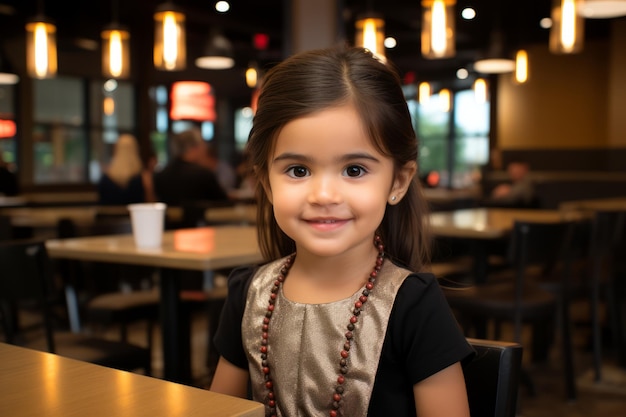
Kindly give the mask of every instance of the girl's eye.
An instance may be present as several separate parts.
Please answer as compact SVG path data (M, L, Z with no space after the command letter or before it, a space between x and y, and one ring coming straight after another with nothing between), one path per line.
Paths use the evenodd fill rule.
M302 166L293 166L288 168L287 173L289 176L299 178L304 177L308 175L308 169Z
M349 177L359 177L365 174L366 170L362 167L357 165L350 165L352 166L348 166L345 170L345 174Z

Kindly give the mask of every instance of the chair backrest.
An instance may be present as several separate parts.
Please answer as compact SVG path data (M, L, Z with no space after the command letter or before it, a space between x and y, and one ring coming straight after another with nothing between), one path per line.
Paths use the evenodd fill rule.
M47 347L50 352L54 352L55 348L52 334L53 329L50 299L51 291L51 269L44 241L22 240L15 241L0 243L0 299L0 303L3 329L8 343L12 343L15 337L17 320L14 316L16 304L23 301L35 301L38 305L46 335Z
M468 342L476 349L476 355L469 363L465 364L463 368L467 390L471 417L512 417L516 416L518 390L523 350L522 345L516 343L467 338Z
M515 269L515 313L514 322L515 336L517 341L521 340L522 314L522 304L525 291L527 269L531 266L540 266L544 272L553 270L556 265L560 265L560 288L566 288L568 283L572 252L571 249L577 221L564 221L543 223L541 222L515 221L511 237L509 249L509 259Z

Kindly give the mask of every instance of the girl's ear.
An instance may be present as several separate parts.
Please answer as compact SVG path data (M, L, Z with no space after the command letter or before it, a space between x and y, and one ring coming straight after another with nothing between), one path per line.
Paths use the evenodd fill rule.
M411 183L411 182L417 171L417 163L414 161L410 161L405 164L397 173L394 180L393 184L388 197L388 204L394 205L400 202L406 193Z

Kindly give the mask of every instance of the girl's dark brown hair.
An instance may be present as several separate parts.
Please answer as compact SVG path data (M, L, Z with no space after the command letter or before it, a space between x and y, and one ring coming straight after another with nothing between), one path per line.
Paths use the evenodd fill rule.
M261 250L266 259L270 260L285 256L295 251L295 243L278 226L273 215L273 208L261 184L268 184L268 165L277 136L287 123L307 115L344 104L351 104L355 107L375 147L383 154L393 159L396 172L409 161L417 161L418 147L416 136L397 72L388 64L383 64L365 49L345 46L309 51L292 56L271 69L265 77L258 101L258 109L254 117L247 148L257 180L256 192L258 207L258 237ZM428 208L422 197L421 187L415 175L405 197L397 205L388 205L382 222L378 231L384 242L387 255L415 271L420 271L428 264L430 253L430 238L427 232Z

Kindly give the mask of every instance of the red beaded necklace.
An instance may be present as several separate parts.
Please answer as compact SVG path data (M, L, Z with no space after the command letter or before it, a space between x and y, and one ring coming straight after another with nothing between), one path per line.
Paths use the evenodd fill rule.
M361 294L354 304L353 314L349 321L345 335L346 340L340 353L339 368L339 373L332 398L332 407L329 413L329 417L336 417L341 404L341 400L344 393L345 377L348 371L348 359L356 323L363 307L375 285L377 275L383 265L384 257L384 247L380 237L376 234L374 243L379 252L376 259L375 265ZM277 402L274 390L274 384L271 375L268 358L269 346L268 340L270 327L270 322L275 309L275 301L281 285L285 280L296 254L289 256L281 267L279 274L272 287L267 310L262 324L261 357L262 368L268 393L266 399L266 403L270 410L270 417L277 417Z

